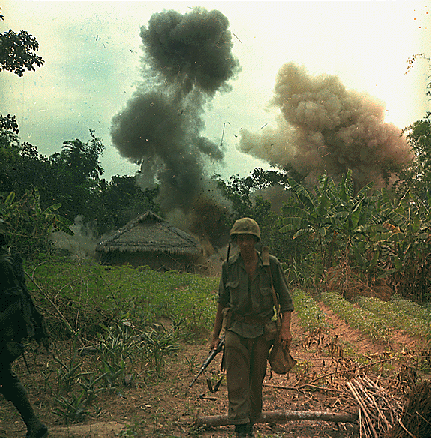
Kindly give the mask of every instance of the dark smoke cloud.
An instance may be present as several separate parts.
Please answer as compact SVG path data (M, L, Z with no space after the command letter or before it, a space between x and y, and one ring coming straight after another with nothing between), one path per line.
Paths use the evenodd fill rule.
M258 134L243 131L240 142L240 150L267 161L277 167L288 168L290 167L312 181L323 172L336 178L345 173L350 167L357 189L371 181L381 185L384 179L412 158L405 137L401 136L401 130L393 125L384 122L385 108L383 104L366 95L347 90L336 76L323 76L311 77L304 68L291 63L282 66L277 75L274 96L272 104L281 110L277 128L267 128Z
M238 62L231 53L232 44L228 19L218 11L209 12L201 7L183 15L171 10L158 13L152 16L147 27L141 27L141 36L145 55L143 59L143 75L145 81L129 101L126 108L113 118L111 132L113 142L122 156L141 165L141 182L146 183L160 182L160 201L165 212L179 209L188 214L207 189L208 181L205 170L206 159L218 161L223 159L223 150L215 143L200 135L205 126L202 117L205 105L216 92L230 90L227 81L240 71Z
M172 10L157 13L152 16L149 22L148 28L143 27L140 34L144 43L147 59L153 70L159 72L169 83L178 82L182 84L186 92L196 86L211 95L221 88L228 88L226 83L238 70L238 62L231 53L231 34L228 30L229 24L228 20L221 12L214 10L209 12L203 8L196 8L191 12L184 15Z

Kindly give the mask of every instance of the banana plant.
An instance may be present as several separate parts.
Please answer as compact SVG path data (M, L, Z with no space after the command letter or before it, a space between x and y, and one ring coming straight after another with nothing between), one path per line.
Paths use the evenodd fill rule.
M285 238L296 243L294 246L295 262L299 261L305 266L304 270L313 274L313 283L318 285L324 271L331 263L331 241L333 237L332 229L333 223L332 217L335 211L331 196L330 187L334 184L327 175L323 175L314 189L310 189L292 179L288 180L291 196L288 202L283 207L280 222L280 232Z

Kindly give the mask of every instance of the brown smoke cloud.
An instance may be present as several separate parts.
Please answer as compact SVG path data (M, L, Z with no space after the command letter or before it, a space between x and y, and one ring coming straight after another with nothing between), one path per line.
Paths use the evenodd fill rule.
M267 127L258 134L247 131L242 132L240 143L241 150L280 168L292 168L312 182L323 172L336 178L346 173L348 169L352 169L355 186L359 188L372 181L380 186L395 171L412 159L405 137L401 136L401 130L395 126L384 122L385 108L383 104L367 95L347 90L336 76L325 75L313 77L308 74L305 68L288 62L278 71L272 104L281 109L276 128Z
M134 94L124 109L112 119L111 135L113 143L123 157L141 165L140 181L143 185L158 182L160 186L160 202L165 213L178 209L187 214L201 204L210 183L206 175L205 166L208 160L219 161L223 159L223 151L220 146L200 134L205 127L202 117L206 104L217 91L229 91L228 80L233 78L240 70L238 61L231 54L232 42L228 19L217 10L209 11L203 8L196 8L184 15L172 10L153 14L147 26L142 26L140 34L143 44L144 56L142 60L143 84Z

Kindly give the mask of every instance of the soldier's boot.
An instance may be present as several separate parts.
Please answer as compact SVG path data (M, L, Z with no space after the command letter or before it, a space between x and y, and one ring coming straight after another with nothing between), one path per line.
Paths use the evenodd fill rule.
M27 431L26 438L42 438L46 436L48 432L47 428L37 417L34 412L33 408L30 403L28 399L26 391L21 383L16 383L13 387L13 392L7 395L7 399L10 400L18 411L27 427Z
M240 424L235 426L236 437L239 438L246 438L247 436L247 424Z
M247 424L246 428L246 432L248 437L253 437L254 435L253 430L254 424L251 422Z

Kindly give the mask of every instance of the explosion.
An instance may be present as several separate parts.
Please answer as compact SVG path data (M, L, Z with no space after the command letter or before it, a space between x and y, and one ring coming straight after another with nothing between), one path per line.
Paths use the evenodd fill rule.
M260 135L243 130L240 142L240 149L277 167L293 169L311 182L324 172L336 179L351 169L357 190L371 181L381 186L396 171L412 159L410 149L405 138L396 126L384 122L385 105L367 95L347 90L336 76L325 75L316 77L309 76L304 68L291 63L287 63L278 71L272 104L280 109L276 128L266 127Z
M232 44L228 20L220 11L208 11L203 8L196 8L184 15L172 10L157 13L152 16L147 27L142 27L140 34L143 44L144 53L142 69L145 81L133 95L126 108L113 118L111 132L113 142L122 156L142 166L137 180L143 188L158 182L160 186L159 201L164 213L179 222L186 222L185 227L199 230L200 235L209 234L209 229L205 232L202 218L209 209L214 209L214 195L208 196L206 192L215 190L205 171L206 161L222 161L224 154L222 148L201 134L205 126L202 117L206 103L218 92L230 91L228 83L240 70L239 64L231 52ZM185 219L178 216L185 215Z

